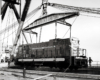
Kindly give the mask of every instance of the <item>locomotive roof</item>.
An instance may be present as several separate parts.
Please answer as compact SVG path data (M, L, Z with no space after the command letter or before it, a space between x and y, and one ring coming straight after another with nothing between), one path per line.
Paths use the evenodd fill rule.
M66 41L68 41L69 43L70 39L71 38L60 39L62 38L58 38L56 39L50 39L49 41L38 43L26 44L19 45L19 46L23 46L34 45L32 44L36 45L34 44L38 45L36 44L42 44L48 42L46 43L51 42L52 43L53 42Z

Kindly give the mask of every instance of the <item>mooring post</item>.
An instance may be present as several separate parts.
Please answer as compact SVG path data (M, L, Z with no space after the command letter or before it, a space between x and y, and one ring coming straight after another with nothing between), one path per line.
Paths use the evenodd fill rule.
M25 78L26 70L25 66L23 69L23 78Z
M8 68L10 68L10 62L11 62L9 58L8 60Z

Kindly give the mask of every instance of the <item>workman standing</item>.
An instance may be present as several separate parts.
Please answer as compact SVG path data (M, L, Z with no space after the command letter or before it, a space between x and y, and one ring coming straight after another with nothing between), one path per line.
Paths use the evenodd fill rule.
M89 57L89 65L91 68L91 63L93 60L92 61L91 57Z

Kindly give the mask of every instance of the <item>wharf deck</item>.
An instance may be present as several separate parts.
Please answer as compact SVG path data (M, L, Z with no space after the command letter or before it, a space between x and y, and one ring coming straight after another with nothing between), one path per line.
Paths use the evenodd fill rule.
M77 71L73 70L75 71L70 71L68 70L67 72L63 72L58 70L59 71L52 69L54 70L50 70L50 68L44 68L46 69L42 68L40 68L34 69L36 70L30 68L26 70L27 77L29 74L40 75L52 74L52 76L61 77L72 78L76 78L91 79L95 79L100 80L100 67L94 68L96 67L90 67L92 68L82 69ZM12 63L10 68L6 68L9 67L7 65L8 63L3 63L3 66L5 64L5 66L2 67L4 68L0 68L0 71L12 72L13 76L14 75L22 76L23 70L24 69L20 67L16 67L13 65L12 67ZM98 70L98 74L92 73L92 72L96 71L97 72ZM16 74L17 73L19 74Z

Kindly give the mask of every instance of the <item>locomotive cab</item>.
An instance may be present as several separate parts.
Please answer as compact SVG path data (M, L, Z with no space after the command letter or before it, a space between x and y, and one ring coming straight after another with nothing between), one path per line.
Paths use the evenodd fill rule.
M82 68L87 68L88 66L87 62L88 64L87 60L88 62L88 60L86 56L87 56L86 51L86 49L79 48L79 40L72 40L72 59L71 63L72 61L71 66L72 67L75 69Z

